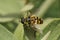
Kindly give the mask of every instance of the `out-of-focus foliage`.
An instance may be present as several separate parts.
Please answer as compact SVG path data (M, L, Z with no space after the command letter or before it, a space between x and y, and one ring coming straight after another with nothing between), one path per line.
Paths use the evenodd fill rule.
M60 0L56 0L56 2L52 4L53 5L49 8L44 16L44 18L51 17L56 18L60 18Z
M0 40L18 40L11 32L7 30L4 26L0 24Z
M0 15L1 17L5 16L3 17L7 16L11 16L10 17L14 15L15 13L15 16L19 14L20 14L20 9L23 8L24 4L25 6L25 0L0 0Z
M60 6L59 3L60 5L60 0L0 0L0 40L60 40ZM22 17L26 16L28 11L30 11L32 15L33 14L34 14L39 17L42 17L43 21L43 25L42 23L37 29L41 28L40 29L41 29L43 33L42 34L38 32L35 31L29 27L26 27L26 25L23 26L23 23L22 25L20 21L21 17ZM39 31L41 30L37 30Z
M23 40L24 33L23 24L19 23L16 29L15 30L14 34L19 40Z

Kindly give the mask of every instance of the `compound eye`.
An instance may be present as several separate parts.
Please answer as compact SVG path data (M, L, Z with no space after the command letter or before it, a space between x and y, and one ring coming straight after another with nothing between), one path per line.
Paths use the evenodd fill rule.
M25 20L24 18L21 18L21 23L24 24Z

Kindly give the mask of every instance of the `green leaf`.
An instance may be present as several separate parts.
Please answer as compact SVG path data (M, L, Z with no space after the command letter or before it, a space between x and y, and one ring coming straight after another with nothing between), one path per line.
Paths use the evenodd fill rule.
M13 33L16 28L18 24L12 21L10 22L1 22L0 24L1 24L11 32Z
M20 9L23 8L24 4L25 6L25 0L0 0L0 15L3 16L9 15L12 14L18 14L16 13L20 14Z
M40 40L47 40L47 39L49 36L51 32L52 31L48 31L46 35L45 33L45 36Z
M60 0L56 0L56 2L50 6L50 7L47 11L45 15L44 14L43 18L53 17L51 18L60 18Z
M21 9L20 12L23 12L31 10L34 6L32 3L30 3L28 4Z
M39 17L43 17L44 15L50 7L52 4L56 2L56 0L45 0L39 8L35 13L35 15L36 15ZM37 14L37 13L38 13L39 14Z
M4 22L2 23L6 22L10 22L14 20L14 18L11 18L7 17L9 18L5 17L6 18L1 17L0 20L0 22Z
M4 26L0 24L0 40L18 40L12 33L7 30Z
M29 39L25 34L24 36L24 40L29 40Z
M16 29L15 30L14 34L19 40L23 40L24 33L23 24L19 23Z
M13 33L15 31L16 27L18 24L17 24L13 22L9 22L7 23L5 24L7 25L4 25L6 28ZM8 27L6 27L6 26L7 26Z
M59 24L55 26L55 27L52 31L52 32L48 38L47 40L57 40L57 39L60 35L60 22Z

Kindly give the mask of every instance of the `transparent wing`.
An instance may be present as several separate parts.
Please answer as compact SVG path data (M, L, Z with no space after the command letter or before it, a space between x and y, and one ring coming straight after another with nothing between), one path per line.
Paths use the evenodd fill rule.
M40 33L43 34L43 30L40 28L40 24L34 24L35 30Z

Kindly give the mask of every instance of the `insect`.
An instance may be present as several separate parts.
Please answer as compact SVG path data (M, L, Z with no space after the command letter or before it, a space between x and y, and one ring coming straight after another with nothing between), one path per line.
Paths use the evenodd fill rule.
M27 17L25 17L21 18L21 22L22 24L30 27L35 30L36 30L36 29L38 26L38 24L43 24L43 20L40 18L34 15L30 14L31 15L27 15ZM42 32L41 31L41 33L42 33Z

